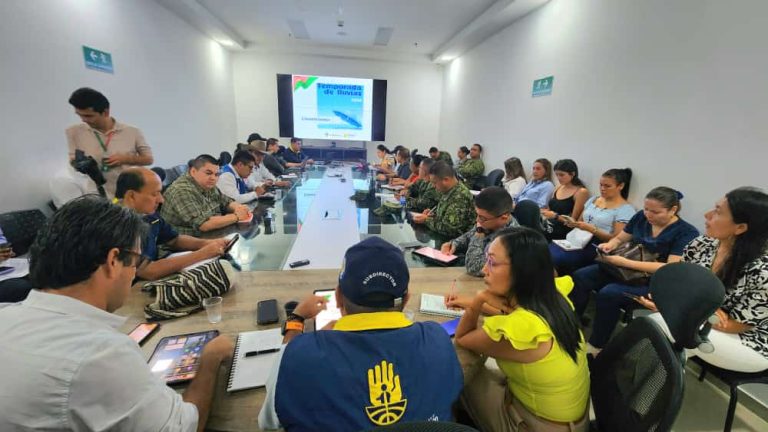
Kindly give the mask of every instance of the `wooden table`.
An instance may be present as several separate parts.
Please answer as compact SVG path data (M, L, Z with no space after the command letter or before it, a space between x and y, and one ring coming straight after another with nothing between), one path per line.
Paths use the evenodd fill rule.
M163 321L161 329L146 342L142 349L147 360L162 337L213 329L219 330L222 334L235 338L239 332L278 327L278 325L260 326L256 324L255 310L258 301L275 298L280 306L281 322L284 318L283 303L292 300L300 300L315 290L337 287L338 270L297 270L289 271L239 272L235 287L223 297L223 320L216 324L210 324L204 311L184 318ZM207 429L217 431L259 431L257 419L266 394L264 388L254 389L231 393L226 393L226 378L228 374L228 366L221 369L208 422ZM456 293L471 295L484 288L483 280L467 275L462 268L410 268L409 301L404 309L414 312L415 321L446 321L446 318L418 313L421 293L443 294L450 291L452 282L456 278ZM152 301L151 296L134 288L123 307L115 313L128 318L122 329L126 334L139 323L144 321L143 307Z

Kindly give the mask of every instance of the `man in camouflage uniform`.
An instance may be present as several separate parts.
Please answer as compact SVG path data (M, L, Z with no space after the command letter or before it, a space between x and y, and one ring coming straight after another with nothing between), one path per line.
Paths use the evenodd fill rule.
M442 245L441 251L446 254L465 253L465 266L468 274L479 277L483 276L483 268L486 262L485 255L486 247L506 228L520 226L511 213L513 206L511 197L503 187L487 187L475 197L474 202L476 214L476 225L464 234Z
M431 158L424 158L419 165L419 179L403 191L406 195L406 205L407 209L417 212L421 212L427 209L430 209L437 205L439 198L439 194L432 183L429 180L429 170L435 163Z
M457 180L453 168L441 161L434 164L429 170L430 180L441 195L434 212L427 209L422 213L418 213L413 216L413 222L417 224L423 224L429 229L442 236L449 237L456 237L471 228L476 217L474 209L472 196L468 188Z
M482 176L485 170L484 164L481 158L482 146L478 143L472 145L469 156L464 162L457 167L457 171L460 176L464 178L464 184L469 188L475 186Z
M432 160L436 161L445 161L448 165L453 166L453 161L449 153L445 151L441 151L434 147L429 148L429 154Z

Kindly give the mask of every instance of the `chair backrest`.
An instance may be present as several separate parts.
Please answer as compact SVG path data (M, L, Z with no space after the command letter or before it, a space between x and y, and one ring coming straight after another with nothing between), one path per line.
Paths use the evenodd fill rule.
M29 210L17 211L0 214L0 229L2 229L4 235L12 245L13 251L18 255L26 254L35 239L39 231L46 222L46 217L39 209Z
M681 407L684 389L683 363L684 359L682 352L674 350L661 328L651 318L641 317L634 320L609 342L597 357L591 362L591 393L598 429L602 431L624 431L628 432L651 431L661 432L670 430Z
M225 151L220 152L219 161L219 166L224 166L228 164L232 161L232 156L229 152Z
M477 430L471 427L459 423L445 422L440 421L436 422L424 421L419 422L401 422L388 426L383 426L371 429L367 432L477 432Z
M502 186L502 181L505 175L504 171L500 169L495 169L490 172L487 176L486 181L487 186Z
M183 175L188 169L188 165L184 164L181 164L166 170L166 177L163 183L163 191L169 186L177 179Z
M539 206L536 202L529 200L524 200L517 203L513 211L513 215L520 225L533 229L537 232L544 233L542 226L541 213Z
M162 168L158 167L154 167L150 169L157 174L161 181L161 183L164 182L166 175L166 171Z

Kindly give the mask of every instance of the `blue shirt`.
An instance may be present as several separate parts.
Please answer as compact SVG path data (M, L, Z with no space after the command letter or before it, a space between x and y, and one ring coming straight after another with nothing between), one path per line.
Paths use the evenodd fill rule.
M296 153L289 147L283 151L281 156L285 162L296 163L301 163L308 158L304 153L300 151Z
M659 254L659 262L667 262L669 255L682 256L685 246L695 238L699 236L697 229L693 226L680 218L675 222L669 225L661 231L657 237L652 237L652 227L641 210L636 213L625 227L624 232L632 235L632 243L637 244L641 244L650 251Z
M150 260L154 261L158 259L158 246L169 242L177 238L179 234L174 230L172 226L166 223L163 218L156 213L144 217L145 222L149 224L149 229L143 249L142 254Z
M548 203L552 196L555 188L553 183L548 180L541 180L537 181L532 181L528 183L514 200L515 204L524 200L530 200L536 202L540 208L544 208L548 206Z
M591 224L601 230L609 233L613 233L613 224L617 222L625 224L634 216L636 211L632 205L626 203L617 208L608 209L597 207L595 203L597 196L593 196L585 204L584 210L582 214L582 218L584 222Z
M451 406L457 399L463 386L463 375L453 346L448 335L438 324L431 322L410 323L401 312L379 312L343 316L332 329L298 335L285 347L278 369L274 394L274 408L280 423L287 431L356 431L408 421L451 421ZM266 413L262 411L258 421L263 429L278 426L264 423ZM270 393L269 389L263 410L270 408Z
M405 180L409 178L411 174L410 166L408 162L401 164L397 167L396 172L397 177Z

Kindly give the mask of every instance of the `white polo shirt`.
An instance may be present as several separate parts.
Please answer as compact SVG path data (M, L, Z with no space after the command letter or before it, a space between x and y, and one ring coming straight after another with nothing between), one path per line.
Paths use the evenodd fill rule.
M145 431L195 431L198 423L197 408L152 375L137 344L116 329L124 323L125 319L70 297L32 290L25 302L0 305L0 405L0 430Z

